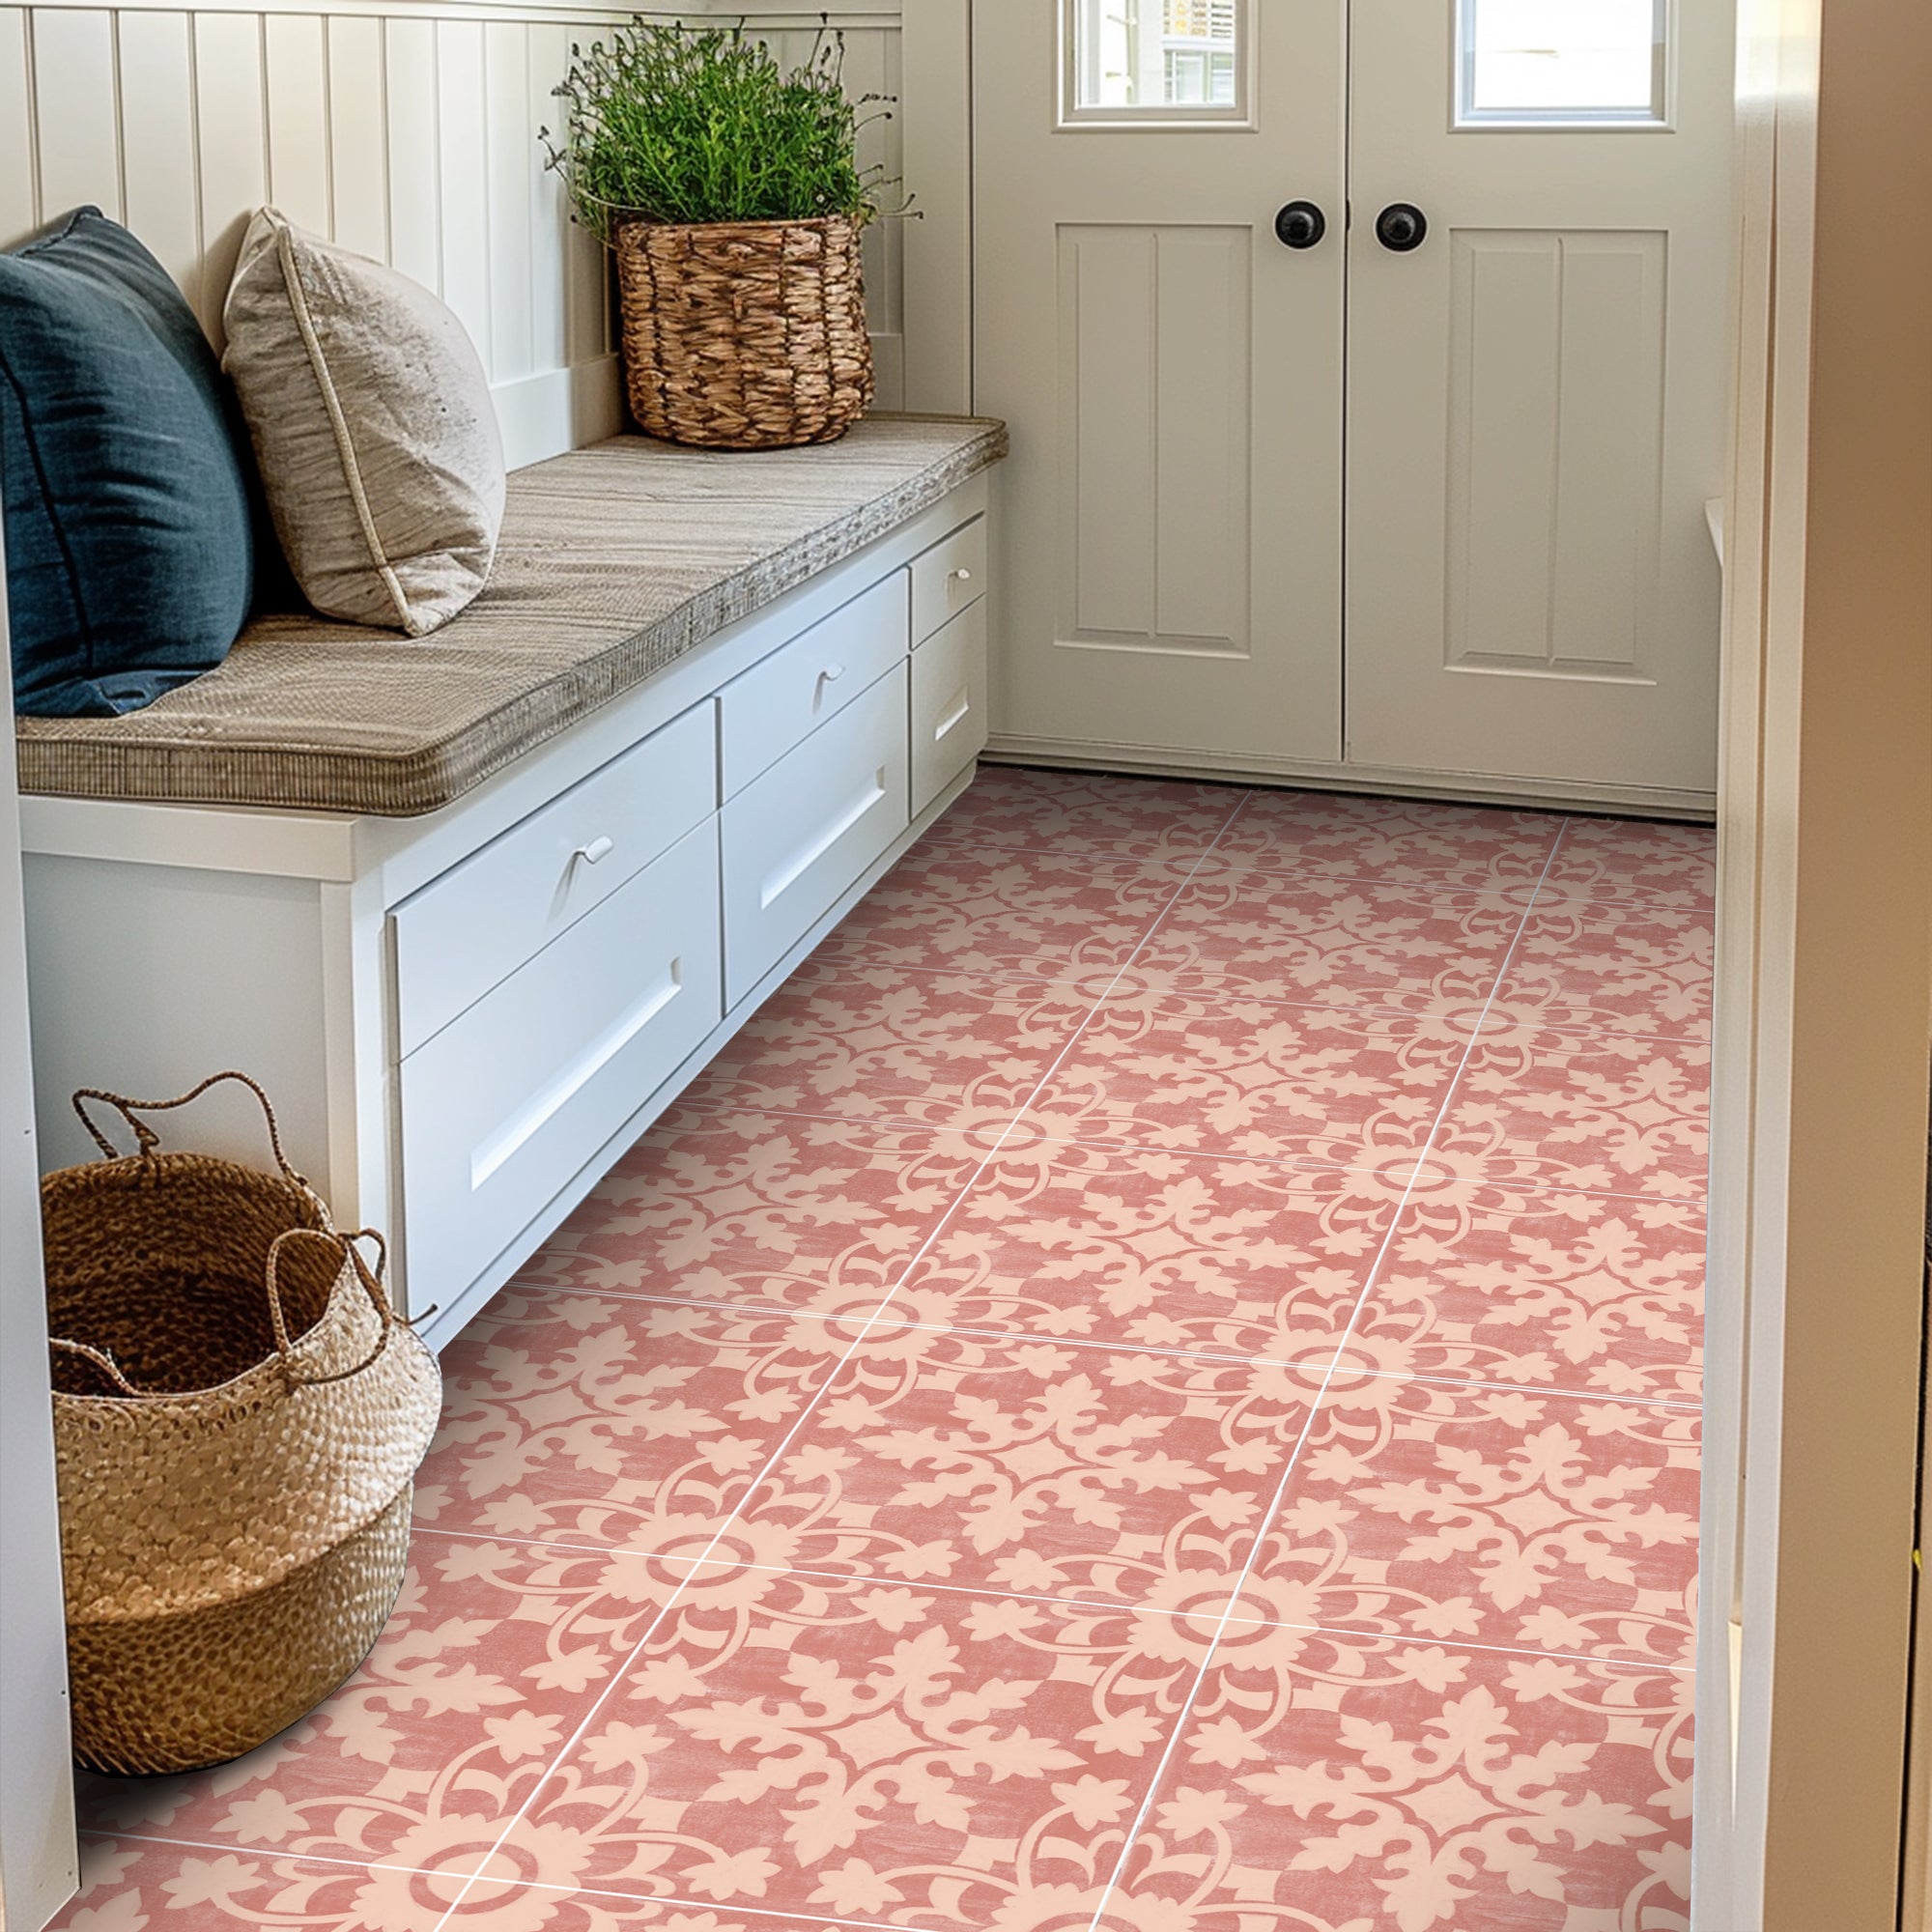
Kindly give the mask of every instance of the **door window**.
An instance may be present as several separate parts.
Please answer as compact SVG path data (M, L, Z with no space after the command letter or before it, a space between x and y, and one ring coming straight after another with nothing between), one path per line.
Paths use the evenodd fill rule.
M1062 124L1245 122L1247 117L1247 0L1064 0L1065 65Z
M1665 118L1666 0L1460 0L1456 122L1463 127L1501 124L1661 126Z

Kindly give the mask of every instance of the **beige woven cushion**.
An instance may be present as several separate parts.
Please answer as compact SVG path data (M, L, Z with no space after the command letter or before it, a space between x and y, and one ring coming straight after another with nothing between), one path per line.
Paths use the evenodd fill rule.
M437 638L422 643L304 615L252 622L219 668L117 719L18 719L19 788L31 793L408 815L436 810L800 583L906 523L1006 453L1006 431L996 421L872 415L836 443L752 455L691 451L631 435L555 458L513 474L501 548L490 588Z
M394 270L297 229L272 208L260 211L247 231L226 301L224 368L235 384L250 432L275 528L304 597L324 614L420 637L439 629L475 597L489 578L503 514L506 465L483 366L461 322L435 295Z

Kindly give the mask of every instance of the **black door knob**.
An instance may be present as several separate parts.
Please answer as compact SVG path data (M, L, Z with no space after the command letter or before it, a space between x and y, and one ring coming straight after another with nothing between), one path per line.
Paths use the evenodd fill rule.
M1326 227L1325 216L1319 206L1308 200L1294 200L1283 207L1277 213L1274 226L1277 237L1288 247L1299 250L1314 247L1323 239Z
M1423 212L1412 204L1397 202L1383 209L1376 221L1376 235L1380 243L1388 250L1399 253L1410 252L1421 246L1428 233L1428 221Z

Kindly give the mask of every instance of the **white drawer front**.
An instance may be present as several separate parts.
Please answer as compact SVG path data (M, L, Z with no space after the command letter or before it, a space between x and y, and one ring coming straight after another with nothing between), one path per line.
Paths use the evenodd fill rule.
M909 588L907 573L901 569L777 651L723 689L722 742L724 796L733 795L769 769L795 745L858 698L909 646Z
M983 595L988 582L986 521L981 515L912 560L912 635L915 644L930 637Z
M967 610L916 650L911 667L912 813L917 816L976 758L987 738L986 607L983 601Z
M727 1006L736 1004L908 824L907 672L903 662L724 808L723 818Z
M707 699L598 771L410 898L394 914L400 1055L408 1056L713 813L717 804L716 706Z
M404 1218L411 1302L417 1310L459 1293L551 1200L722 1019L717 822L715 817L692 833L400 1065Z

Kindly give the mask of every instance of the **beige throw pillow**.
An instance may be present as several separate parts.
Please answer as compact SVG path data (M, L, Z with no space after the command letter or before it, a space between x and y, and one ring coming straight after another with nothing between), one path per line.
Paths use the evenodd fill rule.
M503 510L506 474L499 432L481 361L460 321L435 295L397 271L294 228L275 209L263 209L250 223L226 300L224 367L234 383L249 428L274 526L302 594L322 613L422 637L447 622L481 591L492 566Z

